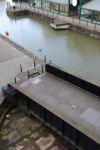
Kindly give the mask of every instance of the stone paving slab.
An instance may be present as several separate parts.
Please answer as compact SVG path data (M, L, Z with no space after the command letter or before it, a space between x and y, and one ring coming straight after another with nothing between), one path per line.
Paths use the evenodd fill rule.
M10 44L4 40L2 39L0 39L0 63L3 62L15 59L16 58L22 57L25 55L23 53L19 51L14 47Z
M14 79L17 74L20 73L20 64L22 65L23 69L23 70L27 70L28 68L28 67L32 66L33 62L33 59L29 57L30 56L24 54L24 53L20 51L16 48L13 46L8 42L7 41L0 38L0 91L3 86L6 86L7 83L14 82Z
M71 146L64 140L55 134L55 133L44 126L43 127L42 123L35 119L34 117L30 118L23 113L22 111L15 107L16 108L13 108L9 114L9 117L6 118L1 130L0 131L0 150L73 150ZM13 126L14 128L10 127Z

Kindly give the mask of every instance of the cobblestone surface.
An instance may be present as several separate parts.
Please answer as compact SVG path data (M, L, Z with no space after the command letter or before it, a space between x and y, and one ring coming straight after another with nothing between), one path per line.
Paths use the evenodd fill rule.
M0 150L69 150L69 149L71 150L69 145L62 139L52 131L47 128L41 123L33 117L31 118L30 118L27 116L17 108L13 108L9 114L9 117L6 117L5 121L0 132Z

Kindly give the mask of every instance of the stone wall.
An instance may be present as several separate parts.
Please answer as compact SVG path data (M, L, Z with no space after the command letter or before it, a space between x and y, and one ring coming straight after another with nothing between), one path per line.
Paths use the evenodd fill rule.
M73 24L75 25L71 24L70 29L74 31L79 32L81 33L89 36L92 37L99 39L100 39L100 32L98 32L94 30L88 29L90 28L85 28L81 26L77 25Z
M59 18L58 17L57 15L51 15L48 13L43 13L45 12L41 10L41 13L38 9L36 12L31 10L24 10L26 9L22 10L21 9L16 11L15 11L7 9L7 14L9 15L13 14L11 15L20 16L20 15L23 16L21 15L35 16L46 19L50 22L55 19L58 19L63 20L62 19L62 18L60 15ZM95 27L94 25L91 29L88 25L83 26L81 23L77 24L71 22L67 20L70 24L71 24L70 29L74 31L79 32L81 33L97 39L100 39L100 31L96 30L95 31ZM63 19L64 21L65 19L65 18ZM70 21L70 18L69 19Z

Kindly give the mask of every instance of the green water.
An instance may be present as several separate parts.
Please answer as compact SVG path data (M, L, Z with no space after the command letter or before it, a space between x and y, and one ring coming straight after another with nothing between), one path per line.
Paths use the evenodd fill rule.
M100 84L100 41L96 39L87 36L71 31L65 30L67 31L56 31L54 30L50 27L48 22L42 19L36 17L32 18L24 17L26 18L9 18L6 14L5 10L6 6L6 2L4 1L0 1L0 31L4 36L6 31L10 32L10 37L8 37L24 47L32 52L36 55L42 58L45 54L47 57L48 62L50 60L55 64L74 74L78 76L80 76L90 81L95 83ZM39 49L43 49L40 52Z

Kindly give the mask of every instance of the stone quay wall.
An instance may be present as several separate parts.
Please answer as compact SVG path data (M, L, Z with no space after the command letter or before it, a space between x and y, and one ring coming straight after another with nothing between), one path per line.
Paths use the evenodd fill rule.
M19 6L21 7L16 6L16 10L13 10L13 8L7 8L7 13L8 15L21 16L19 15L25 16L25 15L29 16L33 17L31 16L36 16L41 18L43 19L47 19L50 23L53 20L57 19L58 20L62 20L67 21L70 25L70 30L71 30L82 33L83 34L84 34L97 39L100 39L100 25L94 24L93 23L80 20L79 19L75 17L71 17L65 16L51 12L45 10L37 9L39 8L34 8L27 6L26 8L26 5L22 4L24 5Z

